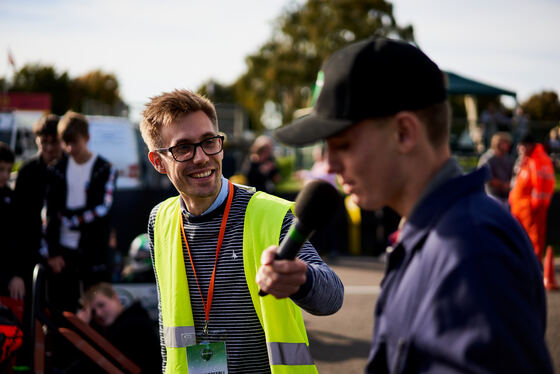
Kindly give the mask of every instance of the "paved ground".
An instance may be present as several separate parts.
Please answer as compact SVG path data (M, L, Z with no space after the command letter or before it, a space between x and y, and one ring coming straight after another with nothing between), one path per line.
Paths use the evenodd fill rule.
M342 257L330 263L345 284L345 299L341 310L333 316L319 317L304 313L312 353L320 374L349 373L362 373L366 363L373 329L373 308L379 293L379 285L383 275L384 264L370 257ZM548 317L547 340L550 352L554 362L555 372L560 373L560 292L548 292ZM560 282L560 259L556 258L556 279Z

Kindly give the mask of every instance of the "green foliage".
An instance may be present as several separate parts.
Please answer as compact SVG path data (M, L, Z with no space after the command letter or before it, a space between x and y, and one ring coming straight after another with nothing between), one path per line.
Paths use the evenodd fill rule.
M16 72L13 79L12 85L8 87L9 91L24 92L39 92L50 93L52 98L51 111L57 114L62 114L71 107L71 81L66 72L62 73L58 73L53 66L41 65L37 63L26 65Z
M522 104L523 111L528 115L531 120L538 121L560 121L560 103L557 92L551 91L542 91L541 93L535 94Z
M477 168L478 160L479 157L476 155L470 155L468 156L456 156L457 159L459 164L465 173L466 172L470 172Z
M262 129L261 117L266 101L272 101L281 113L284 124L291 121L295 110L309 105L312 87L321 66L327 57L346 44L369 37L374 34L395 37L410 41L414 40L412 26L399 27L394 17L392 4L383 0L341 0L337 1L309 0L301 5L292 5L278 18L276 27L270 40L263 45L257 53L246 58L247 72L234 83L236 97L249 113L257 131Z
M282 179L286 179L290 177L292 174L294 170L295 158L294 156L285 156L283 157L278 157L276 160L277 166Z
M80 96L94 99L105 104L112 105L118 103L120 99L118 90L119 84L115 74L105 73L100 70L94 70L79 77L74 80L74 85L81 95Z
M294 178L295 158L292 154L292 156L288 156L280 157L276 158L277 167L278 167L281 178L280 182L276 185L276 189L277 193L284 194L289 194L294 193L300 190L302 186L300 180Z
M120 97L118 80L114 74L102 72L101 70L95 70L74 79L70 78L67 72L60 73L52 66L35 63L26 65L16 72L12 83L8 85L8 90L15 92L37 92L50 93L52 98L51 112L61 115L70 109L82 112L86 112L85 104L96 103L96 108L100 105L111 108L117 107L124 104ZM91 114L110 114L106 112L102 113L88 113Z
M233 86L229 86L223 85L211 79L204 83L198 88L197 92L205 96L215 103L231 103L236 102L235 97L235 91Z

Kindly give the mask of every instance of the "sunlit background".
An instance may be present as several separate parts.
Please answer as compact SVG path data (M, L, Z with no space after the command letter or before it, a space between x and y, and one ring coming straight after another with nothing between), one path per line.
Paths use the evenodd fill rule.
M42 1L38 0L1 0L0 5L0 75L10 79L15 68L7 61L10 52L17 70L29 62L51 65L60 73L67 71L71 79L96 69L116 75L122 100L129 105L131 117L137 118L142 106L150 96L176 88L198 89L203 83L211 79L223 84L231 84L246 71L245 57L256 53L272 36L279 17L287 11L302 5L306 1L274 0L214 0L204 1L162 0L157 2L145 0ZM525 100L535 93L545 90L560 92L560 75L557 70L560 59L560 2L555 0L513 1L507 0L485 1L434 0L430 1L398 0L391 2L395 19L399 26L413 25L415 42L445 70L456 72L471 78L517 92L519 101Z

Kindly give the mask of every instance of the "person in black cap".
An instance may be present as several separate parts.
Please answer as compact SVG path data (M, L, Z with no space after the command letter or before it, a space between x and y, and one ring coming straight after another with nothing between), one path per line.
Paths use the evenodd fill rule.
M442 71L419 49L407 43L384 38L370 38L350 45L336 52L323 66L324 84L312 113L275 132L277 139L290 145L305 145L326 138L328 171L339 173L344 190L361 208L372 210L388 205L403 217L401 229L392 250L388 251L386 273L375 311L375 327L366 373L489 373L552 373L551 362L545 341L546 307L541 272L526 234L509 213L485 193L484 184L489 176L488 168L483 168L465 175L451 154L449 146L450 111L446 96L446 83Z

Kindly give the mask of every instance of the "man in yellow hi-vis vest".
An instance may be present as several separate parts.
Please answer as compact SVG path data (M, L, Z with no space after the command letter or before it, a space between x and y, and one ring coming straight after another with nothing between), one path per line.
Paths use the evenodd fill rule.
M160 326L163 360L166 373L207 372L242 373L317 373L309 351L309 344L302 317L300 307L313 314L326 315L334 313L342 306L343 286L336 274L323 262L311 244L305 243L296 260L273 261L274 253L281 239L287 232L293 219L292 203L274 196L233 184L222 176L223 138L218 132L217 116L213 104L206 98L186 90L176 90L151 99L145 109L140 127L143 138L149 149L149 159L158 172L167 175L180 194L157 205L151 212L148 231L159 296ZM258 296L259 286L270 295Z

